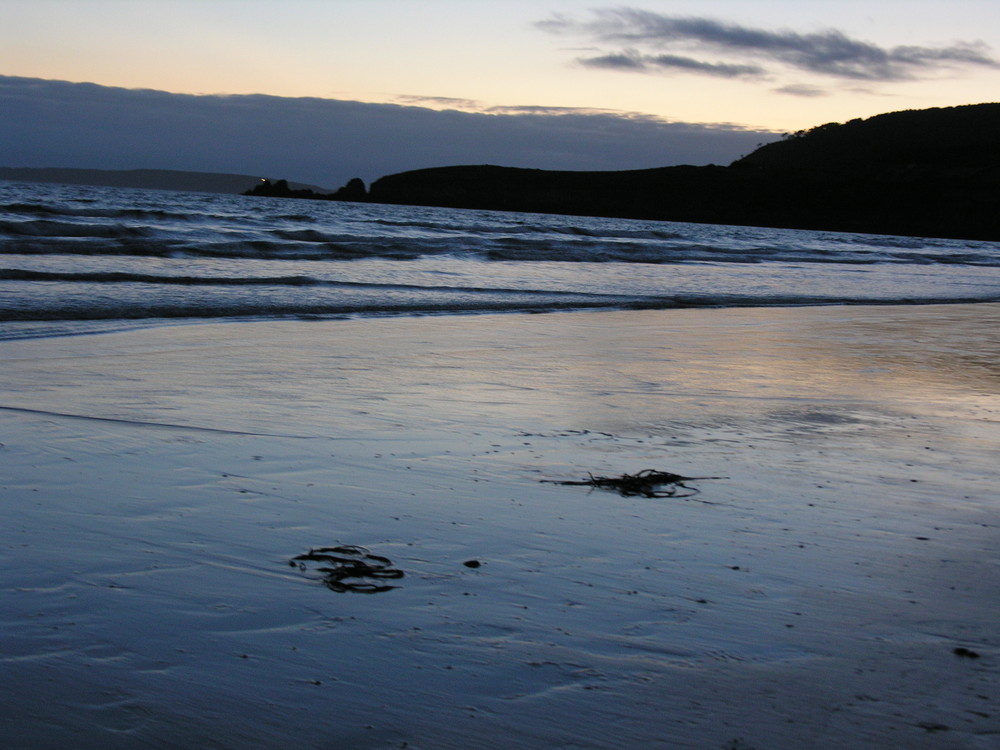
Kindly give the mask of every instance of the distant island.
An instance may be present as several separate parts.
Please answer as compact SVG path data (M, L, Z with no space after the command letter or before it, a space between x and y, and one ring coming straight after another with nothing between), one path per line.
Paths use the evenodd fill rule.
M265 179L255 175L152 169L115 170L68 168L44 168L0 167L0 180L86 185L129 188L236 194L246 191L247 187ZM311 190L319 192L325 189L312 185L292 183L294 188Z

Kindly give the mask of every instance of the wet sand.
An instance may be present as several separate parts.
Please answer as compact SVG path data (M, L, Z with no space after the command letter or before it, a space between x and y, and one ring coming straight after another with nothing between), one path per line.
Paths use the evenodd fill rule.
M6 748L611 748L994 748L1000 735L999 502L996 491L1000 433L1000 305L653 311L215 324L0 343L0 666L0 745ZM380 593L326 587L316 565L290 564L312 548L360 545L405 574ZM716 479L690 481L694 497L650 498L543 481L634 473L645 468Z

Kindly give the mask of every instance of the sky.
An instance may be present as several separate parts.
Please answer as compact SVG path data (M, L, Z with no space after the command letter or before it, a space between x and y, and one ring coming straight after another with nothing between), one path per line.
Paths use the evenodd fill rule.
M485 163L572 169L620 169L684 164L727 163L782 133L892 111L995 101L1000 91L1000 3L995 0L644 0L609 3L595 0L0 0L0 125L9 136L0 141L0 166L153 167L245 172L303 170L283 177L335 186L355 175L368 181L393 171L455 163ZM269 135L251 138L250 121Z

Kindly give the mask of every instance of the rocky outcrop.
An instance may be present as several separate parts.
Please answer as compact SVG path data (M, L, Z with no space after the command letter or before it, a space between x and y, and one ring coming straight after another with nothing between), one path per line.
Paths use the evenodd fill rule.
M368 196L364 182L359 178L353 178L345 185L337 190L331 197L332 200L338 200L360 202L368 201Z
M320 200L348 201L363 202L368 200L367 192L363 181L358 178L353 178L344 186L333 193L327 193L319 192L309 188L297 189L290 186L287 180L281 179L273 182L263 179L251 189L241 193L244 195L255 196Z

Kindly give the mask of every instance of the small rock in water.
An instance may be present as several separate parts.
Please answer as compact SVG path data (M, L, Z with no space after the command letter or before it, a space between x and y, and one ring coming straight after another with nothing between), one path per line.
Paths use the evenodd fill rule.
M478 568L481 566L481 562L477 560L473 559L472 560L468 560L463 563L464 566L471 568Z

